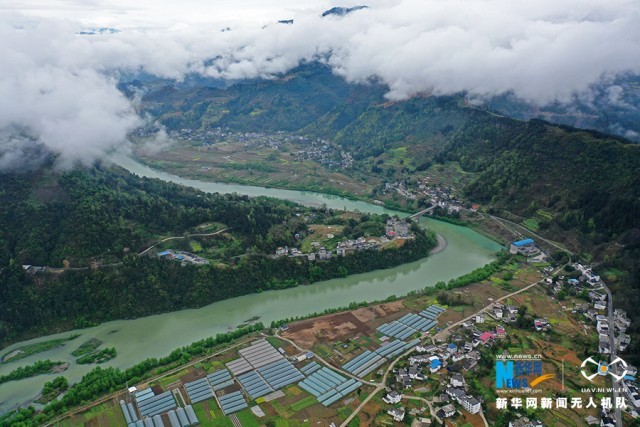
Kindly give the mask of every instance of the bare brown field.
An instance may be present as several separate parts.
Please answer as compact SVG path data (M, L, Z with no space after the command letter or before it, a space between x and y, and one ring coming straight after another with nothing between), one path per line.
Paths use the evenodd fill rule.
M304 348L313 348L316 344L340 341L345 341L361 334L368 335L373 334L375 329L378 325L402 316L405 309L402 301L395 301L374 306L359 309L352 312L345 312L327 315L312 319L290 324L288 330L282 333L283 337L293 340Z
M362 333L369 334L372 332L370 328L362 322L357 319L351 312L345 312L337 314L323 317L291 325L288 330L282 334L285 337L293 340L305 348L311 348L317 342L324 342L342 340L347 337L351 337Z

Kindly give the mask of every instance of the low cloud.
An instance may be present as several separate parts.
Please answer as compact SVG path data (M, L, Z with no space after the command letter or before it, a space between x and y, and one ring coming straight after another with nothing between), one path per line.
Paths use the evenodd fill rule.
M502 0L379 0L367 3L371 7L342 16L321 17L322 11L332 6L326 2L305 2L305 10L293 10L281 19L294 18L294 25L280 25L270 18L269 22L233 20L230 31L222 31L225 22L203 23L203 19L161 23L156 15L152 26L144 27L136 14L135 26L127 21L127 6L120 5L107 24L118 26L117 16L122 17L122 31L78 35L102 3L95 4L89 17L75 12L83 24L54 18L30 10L29 16L12 13L0 14L0 68L0 96L4 100L0 108L0 166L18 155L16 134L8 130L23 129L64 163L87 162L126 143L126 135L142 122L131 103L115 87L121 73L145 72L164 78L181 79L187 72L228 79L271 77L297 66L302 61L320 60L331 66L335 73L352 82L381 81L389 87L387 98L398 101L422 94L444 95L462 92L477 100L508 92L537 105L588 98L592 86L620 74L640 72L640 7L638 2L581 0L527 2ZM610 103L624 104L623 87L614 85L608 92Z

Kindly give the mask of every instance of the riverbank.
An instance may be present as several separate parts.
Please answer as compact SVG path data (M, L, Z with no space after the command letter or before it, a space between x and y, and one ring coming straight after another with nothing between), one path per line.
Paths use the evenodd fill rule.
M437 245L430 251L430 255L434 255L439 253L445 250L447 246L447 240L442 236L440 234L436 234L437 241Z
M306 185L299 181L278 181L275 183L269 180L259 180L221 174L214 177L206 173L174 167L170 167L167 162L157 162L139 155L135 155L135 161L145 166L161 172L178 176L184 179L201 181L202 182L211 182L229 185L237 185L249 187L258 187L275 190L296 191L314 193L318 193L350 200L373 204L389 209L406 214L413 214L416 210L409 209L392 202L391 200L380 200L373 197L368 193L364 194L354 193L328 186Z

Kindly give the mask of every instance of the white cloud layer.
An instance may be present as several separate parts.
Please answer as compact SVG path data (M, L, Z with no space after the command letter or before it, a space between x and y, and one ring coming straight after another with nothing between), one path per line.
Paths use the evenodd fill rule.
M231 79L265 77L288 70L303 60L323 59L340 75L353 83L375 79L389 85L388 98L398 101L419 94L446 95L463 91L480 98L512 91L522 99L542 105L553 101L568 102L575 95L586 96L591 85L620 73L640 73L640 2L617 0L536 0L377 0L367 3L372 7L341 17L320 18L321 12L334 5L324 1L285 2L247 1L239 3L223 0L215 10L209 2L190 0L178 2L140 0L132 3L121 0L85 2L59 0L41 4L16 1L0 14L0 96L0 129L15 128L26 129L54 153L61 153L66 161L88 161L126 141L126 134L141 122L129 102L115 88L118 72L143 71L159 76L178 79L190 72ZM88 36L75 34L90 25L114 26L123 30L119 33ZM0 132L0 165L17 152ZM611 100L621 100L620 86L609 91ZM274 20L295 18L295 25L277 25ZM219 31L229 23L231 31ZM70 15L75 21L60 18Z

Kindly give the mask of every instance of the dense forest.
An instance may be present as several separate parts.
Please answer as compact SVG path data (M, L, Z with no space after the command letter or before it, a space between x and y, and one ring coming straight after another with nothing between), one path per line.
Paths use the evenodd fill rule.
M0 376L0 384L7 382L12 381L18 380L34 376L44 374L51 373L54 367L61 365L63 365L63 362L53 362L47 359L43 361L37 361L32 365L17 368L6 375Z
M396 249L366 250L324 261L309 262L305 259L288 257L272 258L259 251L249 251L225 264L186 265L153 257L136 255L141 246L158 233L182 233L188 228L207 221L217 221L231 227L247 248L285 243L294 236L287 224L300 230L300 212L321 216L325 209L315 211L287 202L264 198L252 199L244 196L209 194L156 180L138 178L123 171L98 167L72 171L57 177L56 198L49 202L38 199L42 177L7 175L0 179L1 196L2 268L0 272L0 341L10 341L35 331L39 334L88 325L115 319L131 318L190 307L198 307L217 301L254 292L291 287L397 265L425 257L436 243L434 236L416 226L411 229L417 237ZM22 264L59 265L70 258L75 265L92 257L120 262L110 267L66 271L61 274L25 271ZM369 216L362 216L361 222L347 221L344 232L349 235L376 224ZM47 183L55 178L46 176Z
M158 180L139 178L119 169L110 169L99 166L91 169L78 169L62 174L49 171L40 171L41 176L6 174L0 176L0 265L7 265L11 259L20 264L62 266L65 259L73 266L86 266L89 259L102 259L120 261L126 254L136 252L159 235L179 235L199 224L209 221L216 221L231 227L250 243L257 236L266 235L271 227L287 219L304 208L285 201L263 198L251 199L245 196L209 194Z

